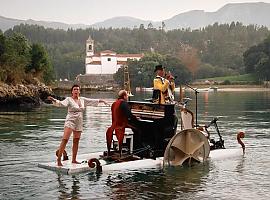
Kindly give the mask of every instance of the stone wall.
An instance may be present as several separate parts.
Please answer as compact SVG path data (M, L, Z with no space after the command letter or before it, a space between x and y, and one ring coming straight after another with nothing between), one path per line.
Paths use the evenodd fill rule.
M72 85L76 84L80 85L81 89L83 89L89 91L114 91L119 89L119 85L114 81L113 76L112 74L108 74L98 75L91 74L87 75L78 75L75 81L61 81L55 82L53 86L52 86L54 91L69 90L72 86Z
M97 75L93 74L87 74L85 75L80 75L77 77L77 81L82 85L88 85L99 86L97 85L104 86L111 86L111 85L116 83L114 83L113 74L102 74Z

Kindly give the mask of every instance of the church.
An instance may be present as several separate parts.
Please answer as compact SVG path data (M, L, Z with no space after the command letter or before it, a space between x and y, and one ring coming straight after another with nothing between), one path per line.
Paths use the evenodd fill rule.
M112 75L117 72L117 71L121 66L126 65L129 59L134 60L140 60L143 56L143 54L117 54L116 52L109 50L102 51L97 53L94 52L94 41L89 35L89 37L86 42L86 48L85 69L85 74L88 75Z

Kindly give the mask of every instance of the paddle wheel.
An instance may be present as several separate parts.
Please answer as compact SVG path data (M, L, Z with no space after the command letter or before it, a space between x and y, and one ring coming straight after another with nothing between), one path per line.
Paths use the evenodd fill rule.
M203 133L198 130L194 129L187 129L177 133L170 141L168 144L164 154L163 165L172 166L177 166L186 165L191 166L194 162L197 163L203 162L208 158L210 151L210 147L207 139Z

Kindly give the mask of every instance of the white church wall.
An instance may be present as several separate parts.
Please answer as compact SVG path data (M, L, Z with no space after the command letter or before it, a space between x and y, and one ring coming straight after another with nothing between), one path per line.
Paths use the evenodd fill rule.
M103 56L101 58L102 70L102 74L112 74L116 73L117 69L118 71L117 62L117 57Z
M102 74L102 69L101 65L86 65L86 74Z

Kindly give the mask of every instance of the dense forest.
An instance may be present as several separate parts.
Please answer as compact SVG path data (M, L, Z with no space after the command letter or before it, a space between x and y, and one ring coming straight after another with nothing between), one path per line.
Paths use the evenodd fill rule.
M246 68L246 72L248 73L255 74L258 80L263 81L267 80L268 82L270 79L270 36L267 38L262 42L249 48L244 54L244 61Z
M40 81L48 83L53 79L54 72L45 48L41 44L37 43L29 43L25 37L19 33L15 33L11 36L5 37L1 31L0 34L0 82L4 82L8 84L21 84L19 83L28 84L35 84Z
M214 24L198 30L184 29L180 29L165 31L166 23L162 29L155 29L150 24L145 28L143 24L139 28L133 29L129 29L125 28L121 29L92 29L94 28L72 30L74 29L65 30L45 28L41 26L22 24L6 31L1 36L1 38L12 38L15 33L19 33L25 37L31 46L38 45L40 49L44 46L54 69L56 79L63 78L67 78L73 80L79 74L84 74L85 43L90 34L95 43L95 53L104 50L112 50L118 53L144 53L147 57L138 63L135 62L131 63L129 68L132 74L143 74L138 81L144 81L147 86L147 78L150 73L144 66L146 62L151 62L151 66L159 62L163 63L167 67L181 78L181 71L184 78L191 80L201 78L207 78L219 76L236 75L255 72L258 70L250 60L252 52L257 51L262 46L256 46L264 43L270 32L266 27L261 27L254 25L245 26L240 23L233 22L230 24ZM261 51L260 61L265 62L264 66L269 69L269 65L265 59L269 55L269 51ZM151 57L160 57L151 61ZM251 53L245 53L247 50L252 51ZM29 67L28 61L24 61ZM249 54L249 58L245 57Z

